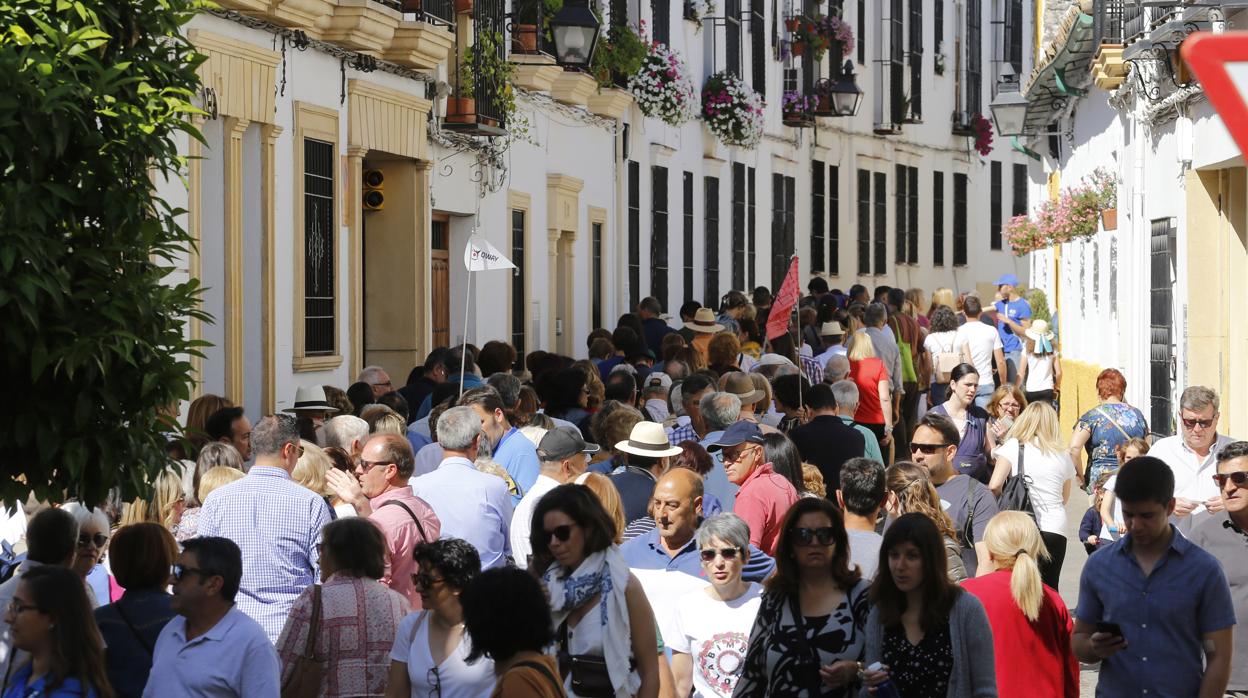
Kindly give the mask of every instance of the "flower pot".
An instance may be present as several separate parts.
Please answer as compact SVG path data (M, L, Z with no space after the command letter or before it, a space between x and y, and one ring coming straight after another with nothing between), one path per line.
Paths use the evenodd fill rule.
M806 52L807 46L805 42L794 42L791 49L793 56L799 57L804 55Z
M795 31L799 25L799 20L795 18L785 19L785 25L787 30L791 32Z
M403 13L418 13L422 11L422 5L421 0L401 0L400 8Z
M813 111L814 116L835 116L835 113L830 95L820 94L817 97L817 103Z
M448 100L448 105L446 121L450 123L458 123L469 124L476 123L475 104L475 98L453 97Z
M536 24L515 24L512 29L512 50L515 53L530 54L537 52L537 43L538 33Z
M460 14L471 13L473 10L473 0L455 0L454 5L456 14Z
M1117 230L1117 211L1115 207L1110 209L1105 209L1101 211L1101 217L1104 230L1109 231Z

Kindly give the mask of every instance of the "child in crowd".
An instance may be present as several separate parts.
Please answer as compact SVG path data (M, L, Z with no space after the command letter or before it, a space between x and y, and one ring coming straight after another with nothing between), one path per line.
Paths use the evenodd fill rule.
M1104 485L1104 490L1099 510L1102 521L1102 526L1099 539L1107 544L1118 540L1124 531L1121 505L1117 501L1114 491L1117 469ZM1118 450L1119 467L1133 459L1147 454L1150 448L1149 444L1144 438L1133 438L1121 446Z
M1105 487L1108 481L1115 471L1108 471L1101 474L1094 484L1092 502L1082 519L1079 530L1079 536L1084 545L1086 552L1090 555L1101 547L1107 546L1111 541L1101 538L1102 520L1100 510L1105 492Z

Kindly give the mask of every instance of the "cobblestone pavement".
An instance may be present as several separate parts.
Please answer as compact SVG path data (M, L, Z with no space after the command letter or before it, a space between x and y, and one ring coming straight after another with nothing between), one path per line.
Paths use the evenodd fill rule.
M1076 489L1072 494L1067 507L1067 533L1068 543L1066 556L1064 560L1059 591L1073 615L1078 598L1078 589L1080 574L1087 556L1078 538L1078 528L1083 515L1089 505L1089 497L1081 490ZM1081 698L1094 698L1098 673L1094 670L1083 668L1080 673Z

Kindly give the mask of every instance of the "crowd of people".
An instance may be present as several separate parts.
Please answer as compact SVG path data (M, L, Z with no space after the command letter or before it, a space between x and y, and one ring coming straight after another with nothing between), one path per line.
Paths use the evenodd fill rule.
M1099 665L1098 695L1248 696L1248 645L1232 629L1248 618L1248 443L1217 434L1219 395L1191 386L1181 394L1177 435L1155 439L1140 411L1125 402L1126 378L1108 368L1095 381L1101 401L1064 436L1058 418L1062 374L1055 331L1019 296L1018 279L1006 274L991 305L972 294L854 286L844 293L817 277L793 309L774 302L767 289L727 293L716 309L686 302L676 323L653 298L587 338L584 361L537 350L521 357L507 342L434 349L399 387L382 367L368 366L349 387L301 386L290 409L250 421L245 410L214 394L195 398L169 452L179 463L148 483L152 496L134 501L28 503L9 514L24 558L0 588L3 698L46 696L332 696L510 698L883 696L1078 697L1080 664ZM1058 593L1072 492L1078 486L1094 498L1078 529L1088 552L1073 611ZM765 336L770 313L792 313L788 332Z

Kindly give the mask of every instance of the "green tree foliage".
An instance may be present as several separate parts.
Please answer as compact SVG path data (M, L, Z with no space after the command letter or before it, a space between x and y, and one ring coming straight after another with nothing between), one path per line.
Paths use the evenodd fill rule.
M187 120L199 81L194 69L202 59L181 32L199 6L196 0L0 0L0 314L0 381L0 497L10 502L30 494L57 501L69 495L98 503L114 485L129 497L145 490L150 477L168 463L163 433L175 428L161 418L163 407L187 397L192 370L187 357L197 349L184 332L187 317L207 318L197 309L198 282L173 282L168 276L192 241L175 219L181 212L156 196L152 179L179 177L182 163L174 146L180 130L199 137Z

